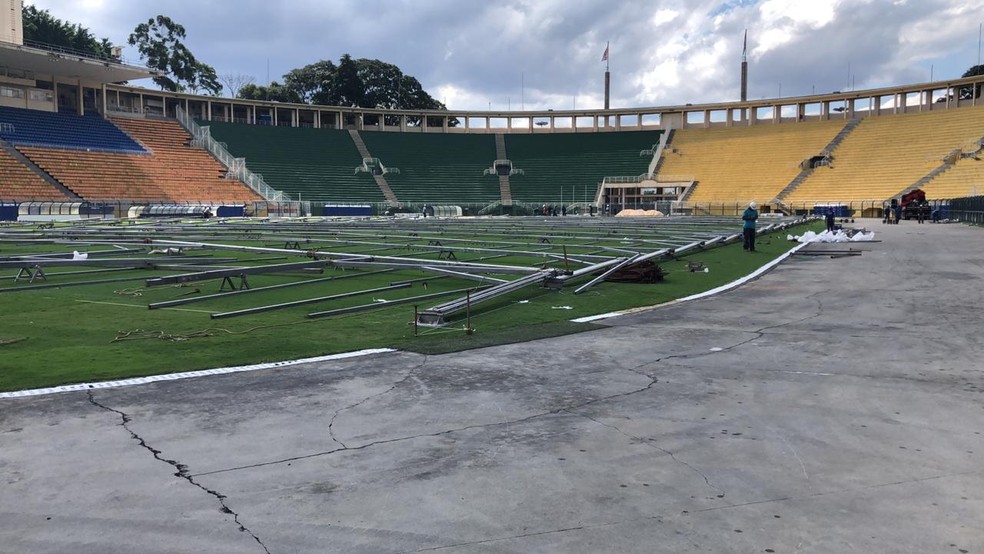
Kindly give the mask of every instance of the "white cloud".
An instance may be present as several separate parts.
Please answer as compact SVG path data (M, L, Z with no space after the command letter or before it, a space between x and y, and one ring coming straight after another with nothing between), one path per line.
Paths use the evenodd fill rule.
M858 88L927 80L932 65L936 79L958 76L976 61L978 28L984 0L619 0L498 0L494 3L481 0L296 0L274 3L263 0L28 0L58 18L87 26L97 36L122 44L135 25L161 12L186 26L191 50L220 73L243 73L266 81L268 59L271 79L278 80L287 71L323 59L336 60L344 53L392 62L419 79L432 96L457 109L503 109L508 105L540 109L570 109L575 99L578 109L602 106L604 65L599 58L610 40L613 106L647 106L736 100L743 31L748 30L751 98L776 95L778 81L786 95L842 89L855 77Z

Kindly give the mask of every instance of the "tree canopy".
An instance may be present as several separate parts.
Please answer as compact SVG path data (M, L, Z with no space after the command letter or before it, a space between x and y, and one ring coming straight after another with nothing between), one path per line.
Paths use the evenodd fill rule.
M376 59L353 58L345 53L336 64L327 59L292 70L283 76L283 84L274 82L267 86L247 86L239 89L238 98L366 108L446 110L445 106L433 98L424 90L417 79L402 72L399 67Z
M160 73L153 78L154 82L164 90L175 92L195 92L204 91L216 96L223 90L214 68L199 61L182 41L186 38L185 27L166 16L159 15L137 26L128 38L128 44L136 46L142 59L144 59L148 68L156 70Z
M63 48L105 59L112 58L113 45L107 38L97 39L88 28L52 17L48 10L40 10L32 5L25 5L22 10L23 16L23 32L24 40Z
M269 86L261 86L251 83L242 86L238 91L237 97L241 99L272 101L290 103L304 103L303 99L294 91L287 87L276 82L272 82Z

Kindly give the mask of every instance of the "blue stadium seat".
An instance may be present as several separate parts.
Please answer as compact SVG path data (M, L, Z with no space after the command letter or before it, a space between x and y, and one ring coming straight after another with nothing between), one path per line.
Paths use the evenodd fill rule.
M98 115L80 116L76 114L58 113L0 106L0 123L6 123L10 125L0 125L0 137L15 145L113 152L147 154L146 150L129 136L109 121Z

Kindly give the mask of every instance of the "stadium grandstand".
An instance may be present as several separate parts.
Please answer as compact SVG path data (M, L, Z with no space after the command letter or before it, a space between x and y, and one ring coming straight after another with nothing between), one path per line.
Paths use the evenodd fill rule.
M405 111L254 101L165 92L128 84L151 78L151 71L116 58L98 59L22 43L16 32L0 43L0 202L8 204L68 203L70 214L124 215L144 212L156 205L237 205L250 214L320 214L323 205L362 205L374 214L397 210L418 211L423 204L460 207L461 213L531 213L534 206L549 204L571 210L600 208L611 214L625 208L657 209L663 212L733 215L747 202L755 199L766 211L806 213L818 206L843 205L865 215L878 216L883 205L918 187L933 201L977 194L981 182L980 153L984 139L984 102L979 98L982 76L870 90L719 104L542 112Z

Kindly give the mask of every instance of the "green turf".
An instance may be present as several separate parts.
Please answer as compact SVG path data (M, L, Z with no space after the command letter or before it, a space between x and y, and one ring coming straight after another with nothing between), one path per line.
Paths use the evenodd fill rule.
M573 294L574 285L558 291L530 287L475 307L470 314L471 334L467 333L465 315L456 315L444 329L420 328L414 337L413 305L409 304L316 320L304 317L311 312L476 286L475 282L447 277L402 289L228 319L212 320L208 314L385 286L394 281L431 276L420 271L397 271L187 304L177 309L148 310L150 303L218 292L218 281L149 288L143 286L144 278L178 273L141 270L58 277L66 268L51 269L49 282L71 282L125 277L133 281L38 290L10 291L27 285L0 280L0 309L5 315L0 337L0 391L4 391L308 357L368 348L390 347L426 353L441 353L591 330L594 325L570 323L570 319L634 307L654 305L714 288L747 274L793 247L780 234L760 238L757 253L744 253L737 243L701 252L684 259L660 262L667 275L664 282L655 284L602 283L580 295ZM308 279L295 274L250 276L253 288ZM540 265L545 257L512 254L488 263ZM2 254L65 250L55 245L45 247L5 243ZM361 274L368 270L327 270L322 277ZM709 272L687 272L687 261L702 261ZM238 252L215 251L212 256L250 258ZM456 297L422 302L421 309ZM460 260L482 257L478 253L459 256ZM388 255L408 255L409 250L396 251ZM564 263L553 260L549 265L558 268ZM437 259L437 251L425 255Z

